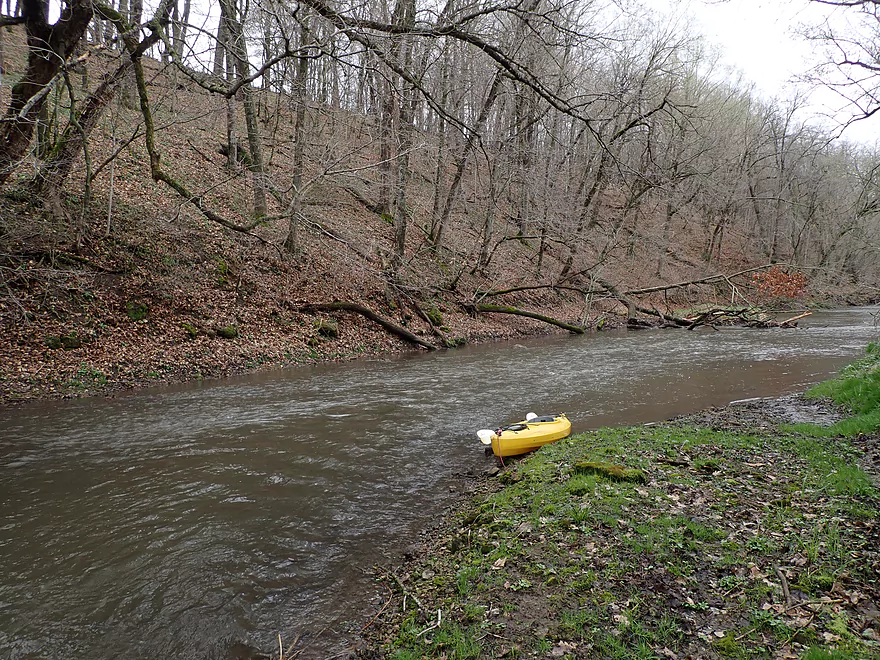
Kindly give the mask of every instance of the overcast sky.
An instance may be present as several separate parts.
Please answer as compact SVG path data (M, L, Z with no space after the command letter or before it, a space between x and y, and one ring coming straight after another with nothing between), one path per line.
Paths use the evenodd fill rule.
M841 11L804 0L642 0L643 5L652 6L659 12L682 17L694 32L702 34L708 43L717 47L726 65L741 70L745 78L753 82L760 93L768 98L788 98L794 92L789 80L808 69L815 59L811 45L797 34L801 24L820 24L829 13ZM871 119L854 123L844 133L844 138L873 145L880 137L880 115ZM821 112L833 105L841 106L840 99L821 92L813 92L813 110Z

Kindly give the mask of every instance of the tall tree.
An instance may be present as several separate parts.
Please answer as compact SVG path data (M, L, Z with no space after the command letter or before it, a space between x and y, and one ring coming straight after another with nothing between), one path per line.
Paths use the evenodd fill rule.
M249 168L252 174L252 184L254 204L254 216L258 218L266 216L268 212L266 171L264 163L261 133L258 120L255 94L250 78L251 73L246 39L243 26L244 18L240 9L235 6L234 0L220 0L226 3L226 15L230 50L228 54L234 64L244 111L250 157Z
M876 0L811 0L815 4L845 10L832 17L822 25L807 30L807 37L825 46L825 59L816 69L811 77L813 81L840 96L851 109L850 119L845 121L844 125L872 116L880 110L880 2Z
M0 186L6 181L21 161L31 141L38 116L46 101L52 85L60 81L59 73L63 64L67 62L88 27L93 15L93 5L91 0L70 0L63 8L57 21L52 25L48 20L49 3L42 0L21 0L21 17L4 18L0 23L9 24L24 23L27 35L28 56L26 68L20 80L12 88L10 101L3 120L0 124Z
M284 246L288 254L295 254L300 250L298 235L298 230L303 204L303 178L305 162L305 145L307 138L306 126L307 88L309 65L310 59L307 47L311 39L311 35L308 22L308 17L302 17L300 31L300 53L298 58L294 82L293 97L295 108L294 154L292 166L291 187L291 200L288 211L289 219L289 227Z

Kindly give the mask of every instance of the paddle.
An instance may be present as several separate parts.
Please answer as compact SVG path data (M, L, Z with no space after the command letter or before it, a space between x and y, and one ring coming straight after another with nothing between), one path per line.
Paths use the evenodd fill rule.
M477 432L477 435L481 442L486 445L490 445L492 441L492 436L495 435L494 431L487 429L482 429Z

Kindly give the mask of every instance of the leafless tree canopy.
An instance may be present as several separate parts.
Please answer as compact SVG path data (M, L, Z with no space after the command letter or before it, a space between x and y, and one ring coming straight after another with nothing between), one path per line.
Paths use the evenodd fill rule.
M823 46L825 59L812 74L813 81L831 90L841 98L851 111L851 121L856 121L870 117L880 110L880 4L875 0L812 0L816 4L830 8L833 12L828 21L807 31L807 37Z
M160 191L231 231L253 234L287 255L302 255L311 236L328 236L403 287L417 279L419 260L438 259L453 266L450 287L464 269L490 271L495 257L511 239L530 245L534 256L524 269L562 285L586 286L610 261L637 250L648 256L644 271L660 281L683 259L675 247L682 240L702 242L701 267L751 256L860 280L877 277L878 154L839 142L805 120L802 97L764 101L747 88L718 78L699 38L648 17L634 5L606 0L512 0L508 2L301 0L297 2L222 0L208 17L188 0L164 0L154 7L127 1L66 0L53 23L44 2L23 0L0 15L5 110L0 128L0 187L38 191L58 221L70 210L70 191L79 190L80 234L98 217L112 217L114 160L135 152ZM816 75L851 102L860 117L878 111L880 20L877 1L815 1L851 15L861 30L841 35L827 23L810 34L829 45L829 61ZM309 205L331 189L387 220L389 234L368 247L331 232ZM201 95L205 111L215 117L213 134L186 147L202 156L205 168L190 172L175 166L175 128L197 118L181 112L180 91ZM429 189L427 208L415 212L414 186ZM250 195L223 195L233 184ZM225 154L222 168L213 164L217 148Z

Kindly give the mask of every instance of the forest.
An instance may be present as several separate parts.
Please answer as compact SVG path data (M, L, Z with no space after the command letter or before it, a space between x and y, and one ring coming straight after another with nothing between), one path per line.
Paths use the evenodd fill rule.
M693 327L696 318L766 307L867 303L876 299L880 277L880 159L876 145L855 144L840 137L846 122L868 119L880 108L880 7L875 0L812 0L829 11L829 22L804 28L803 36L825 55L820 65L803 72L803 84L826 88L849 104L844 125L815 120L804 91L766 99L744 78L724 71L711 45L678 21L623 0L525 0L465 2L223 0L211 7L175 0L145 6L141 0L3 0L0 4L0 360L0 403L108 391L170 380L193 380L306 361L458 345L464 342L561 330L578 333L626 324L662 323Z

